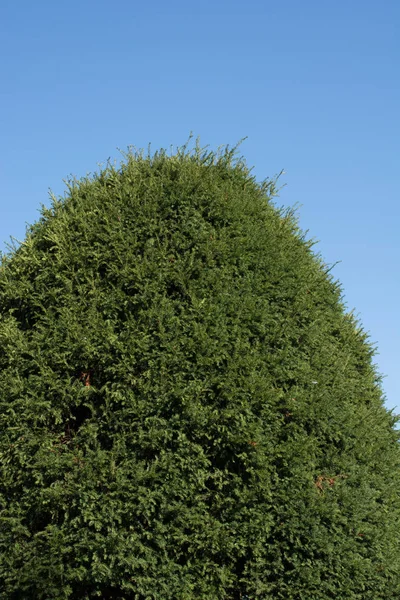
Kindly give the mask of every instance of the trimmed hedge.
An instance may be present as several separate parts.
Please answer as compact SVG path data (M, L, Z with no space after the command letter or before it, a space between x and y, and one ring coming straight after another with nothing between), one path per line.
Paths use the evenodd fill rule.
M300 229L292 213L278 210L271 201L275 193L275 181L258 183L233 149L214 153L197 147L192 151L182 147L175 155L128 153L119 167L108 165L97 174L70 182L66 196L43 209L41 219L28 230L25 242L2 258L0 281L0 586L1 599L240 600L384 600L400 598L400 460L396 419L383 406L380 379L372 363L373 349L359 323L345 309L339 287Z

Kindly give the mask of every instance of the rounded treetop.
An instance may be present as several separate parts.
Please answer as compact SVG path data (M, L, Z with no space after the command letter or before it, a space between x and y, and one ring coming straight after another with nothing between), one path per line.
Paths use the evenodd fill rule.
M242 160L229 148L216 153L196 147L179 149L175 154L129 152L120 166L107 165L98 174L70 182L66 196L43 209L41 219L28 230L25 241L3 258L0 273L0 589L4 599L240 600L305 599L386 600L400 596L399 498L400 484L398 432L393 428L396 420L384 407L379 377L372 363L373 349L362 329L342 303L341 290L300 229L292 213L274 207L275 180L258 183Z

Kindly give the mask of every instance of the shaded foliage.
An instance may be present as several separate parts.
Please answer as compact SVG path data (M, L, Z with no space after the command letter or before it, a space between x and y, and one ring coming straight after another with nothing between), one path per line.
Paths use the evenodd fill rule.
M0 270L0 589L2 599L38 599L191 600L279 600L373 600L399 598L399 446L394 417L383 407L380 381L372 362L373 350L363 330L343 305L340 289L299 228L291 211L279 211L272 203L275 181L258 183L232 149L213 153L196 147L192 152L185 147L172 156L163 151L150 155L129 152L120 168L108 165L97 174L69 184L66 197L43 209L41 219L28 230L25 241L2 259Z

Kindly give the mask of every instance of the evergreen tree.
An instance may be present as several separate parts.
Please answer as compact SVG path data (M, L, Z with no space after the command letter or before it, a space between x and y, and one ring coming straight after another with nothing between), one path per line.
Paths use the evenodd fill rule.
M397 600L400 596L400 480L398 435L393 415L384 408L380 380L372 361L374 350L355 318L345 310L340 287L299 228L293 213L277 209L272 200L276 190L274 181L259 183L233 149L216 152L185 147L172 156L163 151L152 154L129 152L120 166L108 165L92 176L70 182L66 196L43 209L40 220L28 230L25 242L1 258L0 277L0 597L5 600L117 599L122 600Z

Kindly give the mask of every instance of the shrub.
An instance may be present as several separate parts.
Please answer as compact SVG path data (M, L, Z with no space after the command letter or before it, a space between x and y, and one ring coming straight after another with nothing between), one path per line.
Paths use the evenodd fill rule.
M400 597L399 498L400 482L398 434L395 429L396 418L384 408L379 377L372 362L373 349L359 323L345 310L340 289L298 226L292 212L278 210L272 202L276 189L273 179L258 184L242 159L230 148L217 152L182 149L172 156L161 150L153 155L130 151L120 166L108 165L95 175L69 182L67 196L42 209L41 219L28 230L25 242L3 257L0 272L0 592L5 599L249 600L386 600Z

